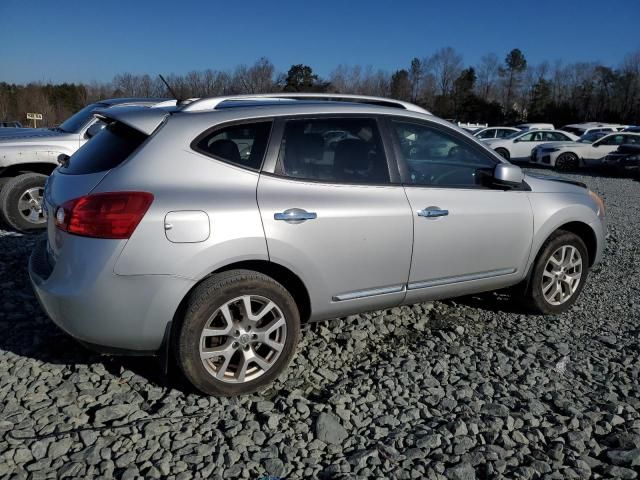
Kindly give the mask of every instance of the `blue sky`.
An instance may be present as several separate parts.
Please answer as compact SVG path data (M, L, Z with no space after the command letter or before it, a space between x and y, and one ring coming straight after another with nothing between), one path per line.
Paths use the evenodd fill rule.
M511 48L520 48L530 63L549 61L599 61L615 67L626 53L640 49L638 22L640 18L640 0L546 0L509 2L505 0L414 1L344 0L252 1L82 0L0 0L0 81L16 82L41 81L109 81L116 73L185 73L191 70L228 69L242 63L250 64L263 55L268 57L279 71L286 71L292 63L307 63L322 76L328 75L337 64L367 65L391 71L407 66L411 58L428 56L440 47L451 46L462 54L465 64L475 64L485 53L494 52L502 59Z

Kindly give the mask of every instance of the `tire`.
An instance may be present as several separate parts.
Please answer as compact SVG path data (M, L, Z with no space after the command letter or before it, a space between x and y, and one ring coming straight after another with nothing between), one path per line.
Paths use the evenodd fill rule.
M508 150L504 148L498 148L494 151L500 155L507 160L511 159L510 158L510 154Z
M555 169L561 171L576 171L579 167L579 160L577 156L573 153L569 152L565 152L560 155L556 160Z
M559 314L571 308L579 296L586 282L589 271L589 260L588 251L582 239L573 233L567 231L558 230L543 245L533 265L524 299L526 304L536 312L544 314ZM569 268L571 260L577 261L579 256L580 264L578 281L561 281L562 274L554 278L554 272L549 270L561 268L556 264L561 259L562 249L565 249L565 263L562 271L567 277L577 274L578 267ZM559 283L561 290L552 301L548 297L552 295ZM555 262L550 259L554 255Z
M25 173L9 179L0 192L0 218L11 228L23 232L38 230L46 228L46 220L41 209L42 196L47 176L34 173ZM30 208L20 208L20 206L26 207L30 203Z
M277 378L289 364L295 352L300 336L300 320L298 308L291 294L280 284L268 276L249 270L232 270L211 277L200 284L188 298L182 321L174 335L173 348L178 365L184 375L194 387L206 394L220 396L233 396L251 393L264 388ZM253 316L258 317L272 302L273 306L258 320L245 318L245 297L249 297ZM229 358L220 356L201 359L201 351L210 351L216 347L225 351ZM266 339L270 344L277 345L278 350L254 337L277 325ZM241 379L241 360L246 358L246 376ZM233 322L228 322L224 316L225 305ZM203 336L205 327L217 335ZM259 359L261 367L251 357Z

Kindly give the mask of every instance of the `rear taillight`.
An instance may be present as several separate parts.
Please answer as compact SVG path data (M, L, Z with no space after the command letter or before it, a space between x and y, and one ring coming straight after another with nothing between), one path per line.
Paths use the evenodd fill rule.
M66 202L56 210L54 222L57 228L75 235L100 238L117 239L128 239L132 234L147 211L153 200L153 194L145 192L112 192L88 195Z

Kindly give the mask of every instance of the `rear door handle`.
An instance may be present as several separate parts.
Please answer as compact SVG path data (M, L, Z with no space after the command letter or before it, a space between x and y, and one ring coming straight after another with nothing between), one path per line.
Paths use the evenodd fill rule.
M317 214L314 212L307 212L306 210L297 208L292 208L286 210L282 212L278 212L274 214L274 220L280 220L285 221L291 223L300 223L308 220L312 220L317 218Z
M441 209L438 207L428 207L424 209L417 212L418 216L429 218L434 218L439 217L448 216L449 211L445 209Z

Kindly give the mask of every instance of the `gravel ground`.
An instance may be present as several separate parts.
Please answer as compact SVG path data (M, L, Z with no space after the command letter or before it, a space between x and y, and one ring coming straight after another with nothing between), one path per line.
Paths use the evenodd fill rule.
M609 235L604 261L593 271L579 301L571 312L555 318L524 315L505 301L504 295L489 295L397 308L311 325L305 329L301 345L287 375L262 394L233 399L208 398L197 395L173 378L165 381L153 359L125 359L101 357L86 350L65 335L43 316L28 284L26 262L35 238L0 231L0 475L4 478L224 478L257 478L268 475L291 478L435 478L458 479L489 478L639 478L640 457L640 245L637 236L640 219L640 183L629 179L571 175L601 194L608 207Z

